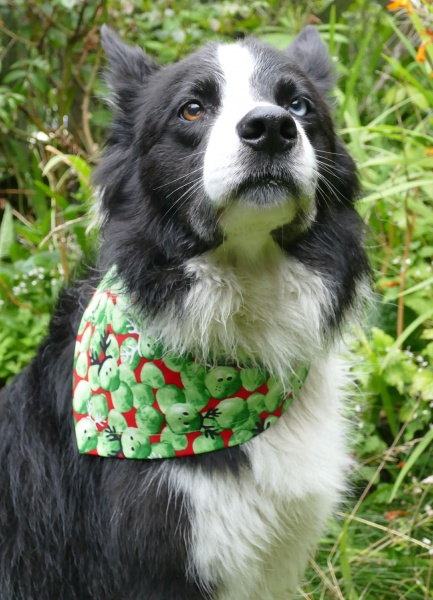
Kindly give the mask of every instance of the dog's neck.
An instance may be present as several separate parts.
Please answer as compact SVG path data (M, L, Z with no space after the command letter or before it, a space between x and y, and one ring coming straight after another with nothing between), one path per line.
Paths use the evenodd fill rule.
M224 241L214 253L216 261L228 262L234 264L245 270L245 276L252 270L255 274L258 270L265 269L272 264L272 255L278 253L278 249L271 236L271 232L279 227L289 223L294 219L295 213L294 205L289 203L271 209L235 203L223 211L220 218L220 226L224 233Z
M227 241L216 249L188 261L185 267L187 274L194 282L180 305L172 304L162 309L149 323L153 334L159 338L167 348L179 353L190 352L206 361L220 355L233 356L241 362L247 360L263 365L276 376L284 379L290 371L291 365L300 360L309 362L318 358L326 349L325 326L332 307L331 294L322 278L305 268L299 261L288 256L275 244L270 236L260 239L257 261L250 261L249 244L253 242L245 236L245 244L232 243L229 235Z

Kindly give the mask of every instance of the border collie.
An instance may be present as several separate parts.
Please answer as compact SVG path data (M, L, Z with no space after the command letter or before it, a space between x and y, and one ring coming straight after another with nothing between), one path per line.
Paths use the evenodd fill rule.
M370 272L362 246L362 224L353 206L358 189L355 165L334 131L328 99L334 80L328 52L315 29L307 26L283 53L251 37L231 44L210 43L173 66L159 67L138 48L126 45L107 27L101 33L108 59L107 78L116 115L105 153L94 180L99 190L98 211L102 222L99 261L93 275L62 293L46 339L32 363L0 395L0 596L2 600L273 600L294 598L309 557L328 517L341 498L350 461L345 450L344 398L345 368L337 357L342 327L353 315ZM231 445L225 437L215 451L195 445L195 455L164 458L146 452L129 461L122 431L131 425L117 412L104 432L106 444L116 448L111 457L85 455L103 427L110 396L115 407L130 402L124 386L122 398L100 380L99 403L79 428L85 447L78 447L72 410L84 412L73 396L73 372L108 375L122 360L107 332L89 358L77 359L83 348L82 319L100 283L114 268L125 297L146 324L146 333L171 361L187 356L207 373L224 359L238 378L243 368L262 369L287 395L286 382L298 373L296 365L308 364L308 375L291 403ZM208 438L217 438L223 409L208 407L198 422ZM154 416L153 396L144 408L135 404L129 413L140 414L147 434L157 433L161 415ZM226 401L238 416L248 403L231 380ZM146 385L134 377L133 387L152 391L161 406L157 383ZM203 391L215 399L222 398L205 378ZM94 402L91 378L79 387ZM173 439L183 437L176 428L166 412ZM258 402L269 392L269 381L253 399ZM151 442L137 438L141 449Z

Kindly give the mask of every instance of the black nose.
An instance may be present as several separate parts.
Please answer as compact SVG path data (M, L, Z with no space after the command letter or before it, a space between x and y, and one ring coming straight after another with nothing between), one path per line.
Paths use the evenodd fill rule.
M297 130L295 122L289 113L281 107L275 106L264 106L254 108L244 116L237 126L237 132L242 142L257 151L265 151L270 153L281 152L287 150L294 145L297 135Z

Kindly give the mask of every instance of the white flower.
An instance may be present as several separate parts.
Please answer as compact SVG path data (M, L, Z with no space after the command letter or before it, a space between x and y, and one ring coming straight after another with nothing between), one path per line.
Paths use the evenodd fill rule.
M47 142L48 142L50 138L49 137L46 133L42 131L38 131L35 135L35 137L38 141Z

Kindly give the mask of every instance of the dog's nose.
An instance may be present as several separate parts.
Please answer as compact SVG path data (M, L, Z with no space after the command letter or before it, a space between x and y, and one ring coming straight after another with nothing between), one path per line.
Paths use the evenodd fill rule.
M287 111L280 107L276 106L261 106L253 109L244 116L237 126L237 132L241 141L255 150L272 153L285 151L292 147L297 137L297 130L295 122L291 115Z

